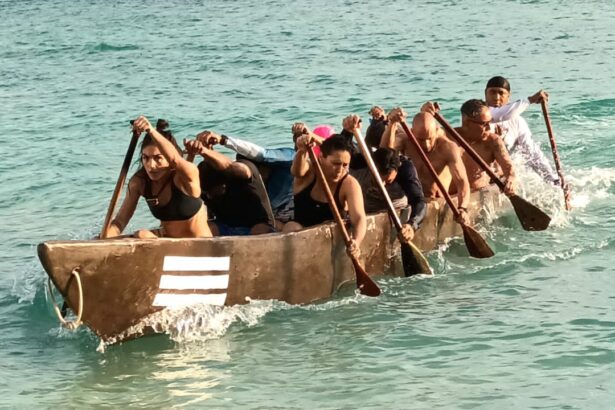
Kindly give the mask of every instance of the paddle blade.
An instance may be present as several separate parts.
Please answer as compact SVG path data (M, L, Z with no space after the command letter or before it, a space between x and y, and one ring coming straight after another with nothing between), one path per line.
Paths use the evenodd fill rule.
M524 230L529 231L541 231L547 229L551 220L551 218L539 208L520 197L516 195L509 196L509 198L521 224Z
M404 273L406 277L418 274L432 274L431 268L428 262L419 249L412 243L408 244L401 242L401 248L402 262Z
M372 297L378 296L382 293L378 286L365 271L357 259L351 257L354 266L356 278L357 286L361 294Z
M495 255L494 253L482 236L474 229L467 225L461 225L462 227L464 240L469 253L472 257L479 258L487 258Z

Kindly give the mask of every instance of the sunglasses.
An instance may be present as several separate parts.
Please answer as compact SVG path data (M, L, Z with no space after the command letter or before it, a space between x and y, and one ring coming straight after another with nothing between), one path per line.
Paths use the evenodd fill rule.
M477 120L471 117L467 116L468 120L476 124L478 124L483 128L490 128L490 121L483 121Z

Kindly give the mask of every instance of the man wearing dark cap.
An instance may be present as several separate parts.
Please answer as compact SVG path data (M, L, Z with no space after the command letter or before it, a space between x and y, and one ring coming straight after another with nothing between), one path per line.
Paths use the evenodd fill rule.
M549 162L541 150L539 144L533 140L531 132L527 123L521 115L531 104L539 104L543 99L548 100L548 94L542 90L526 99L521 99L510 103L510 83L505 77L497 76L490 79L487 83L485 91L485 98L492 116L492 129L499 131L506 147L511 154L519 153L527 165L546 181L555 184L559 184L559 178L552 168Z

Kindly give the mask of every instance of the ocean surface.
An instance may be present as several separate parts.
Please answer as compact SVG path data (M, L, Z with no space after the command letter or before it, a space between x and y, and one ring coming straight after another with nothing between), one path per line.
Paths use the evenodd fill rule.
M0 408L125 408L376 409L438 408L611 409L615 392L615 72L615 3L609 0L492 0L453 0L410 2L360 1L117 1L1 0L0 15ZM259 301L221 311L202 306L187 310L169 324L167 333L101 349L97 338L85 328L71 332L59 327L46 294L46 275L36 257L36 244L51 239L86 239L99 232L130 138L128 120L142 114L152 119L167 118L179 140L209 128L268 146L289 146L293 121L340 126L342 118L353 111L364 116L374 103L389 108L400 105L413 114L427 100L439 101L448 120L458 125L458 106L467 99L483 97L484 84L494 74L510 78L513 98L527 96L542 88L551 92L550 108L564 170L573 190L573 212L564 211L561 192L521 168L521 193L553 216L552 226L545 232L524 232L511 213L480 227L498 254L489 260L469 259L459 238L427 254L436 271L434 278L377 279L384 295L374 299L347 293L311 306L292 306L276 301ZM543 150L551 156L540 107L534 105L524 114ZM146 207L141 204L128 230L154 225Z

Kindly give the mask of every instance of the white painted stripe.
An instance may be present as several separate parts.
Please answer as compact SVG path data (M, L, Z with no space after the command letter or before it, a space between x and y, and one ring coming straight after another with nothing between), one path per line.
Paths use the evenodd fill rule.
M163 271L228 271L230 267L230 257L194 257L172 256L164 256Z
M222 306L225 302L227 294L163 294L160 293L156 295L152 305L159 307L175 307L199 304L217 305Z
M204 290L215 289L228 289L229 275L201 275L197 276L191 275L182 276L174 275L161 275L159 287L161 289L177 289L181 290L190 289L200 289Z

